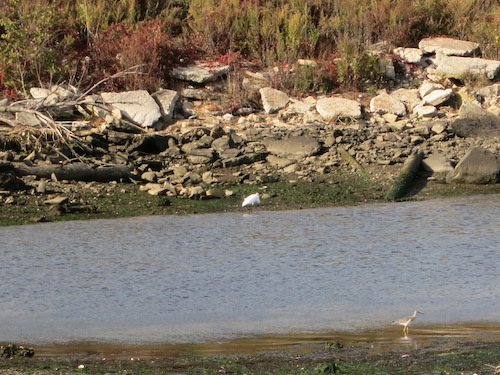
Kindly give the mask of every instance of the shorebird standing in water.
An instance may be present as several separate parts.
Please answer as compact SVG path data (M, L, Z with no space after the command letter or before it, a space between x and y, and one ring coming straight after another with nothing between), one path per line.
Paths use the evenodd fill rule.
M403 331L405 335L408 333L409 329L409 324L416 318L417 314L424 314L417 310L415 310L413 314L414 315L408 316L394 321L391 323L396 324L402 325L404 326Z

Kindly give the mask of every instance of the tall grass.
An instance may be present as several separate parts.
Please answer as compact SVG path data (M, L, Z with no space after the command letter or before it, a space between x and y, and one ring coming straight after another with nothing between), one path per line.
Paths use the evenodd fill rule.
M475 41L481 44L484 58L500 59L500 3L495 0L187 0L25 0L1 0L0 5L0 70L3 74L0 87L15 88L19 93L30 81L74 75L82 57L93 54L97 45L109 34L108 29L119 24L130 34L133 28L140 29L142 24L154 21L161 25L162 40L174 41L178 52L181 44L192 52L194 46L205 55L219 55L236 54L265 66L292 64L299 58L327 60L332 56L347 58L345 51L363 51L366 45L384 40L398 46L416 46L421 38L436 35L444 35ZM127 58L122 58L115 68L128 68L123 65ZM122 43L126 36L115 36L115 43ZM135 58L128 59L132 64L142 53L135 53ZM143 63L149 63L147 54L143 54ZM104 71L103 67L95 67L94 72ZM164 70L149 69L150 74ZM103 60L110 61L111 56L103 56Z

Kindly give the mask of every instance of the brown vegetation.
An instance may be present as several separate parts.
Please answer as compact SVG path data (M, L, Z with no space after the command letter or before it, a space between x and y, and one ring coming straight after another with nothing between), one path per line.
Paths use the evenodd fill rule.
M132 66L142 65L144 74L125 77L119 80L107 82L108 89L133 89L144 88L152 91L169 85L169 71L173 66L185 64L197 58L229 59L236 66L244 59L264 67L294 63L299 58L314 58L320 63L315 72L304 70L302 77L314 82L305 89L329 91L337 85L357 86L365 80L378 80L373 75L373 63L365 51L365 46L382 40L400 46L414 46L423 37L434 35L445 35L480 42L485 57L498 59L500 54L500 3L490 0L360 0L224 0L112 0L77 0L73 2L58 0L3 0L0 7L0 96L12 98L26 96L27 88L35 85L67 82L79 87L88 87L102 79ZM284 73L276 83L280 88L303 89L306 84L303 80L288 82Z

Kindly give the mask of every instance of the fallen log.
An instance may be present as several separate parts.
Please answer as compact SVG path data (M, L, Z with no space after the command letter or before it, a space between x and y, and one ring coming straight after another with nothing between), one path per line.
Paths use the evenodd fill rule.
M74 163L62 165L31 166L21 163L12 163L13 166L16 173L21 176L33 175L39 178L50 178L54 175L59 180L89 181L104 182L117 181L123 179L131 178L131 172L129 167L125 165L115 165L94 167L84 163Z
M401 199L405 195L413 180L416 174L420 167L424 155L422 151L417 151L408 158L404 164L399 174L394 181L392 186L385 196L385 200L390 201Z

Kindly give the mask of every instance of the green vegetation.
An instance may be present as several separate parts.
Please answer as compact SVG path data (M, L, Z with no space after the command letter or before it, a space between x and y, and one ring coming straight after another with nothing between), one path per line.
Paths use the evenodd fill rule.
M404 164L400 173L395 179L391 188L386 194L385 199L389 201L396 200L403 198L410 186L415 177L415 176L419 169L424 155L422 152L417 152L407 159L406 163Z
M338 373L351 375L420 374L438 374L461 375L465 374L494 375L494 368L500 361L500 348L497 343L480 343L456 344L452 347L437 343L431 347L427 346L416 348L396 348L376 354L366 347L352 347L345 349L338 349L333 353L320 350L299 355L286 352L251 355L226 355L210 356L184 355L179 357L116 359L77 358L37 357L26 359L0 359L0 373L5 374L26 374L35 373L39 375L58 374L86 374L90 375L109 374L189 374L226 374L241 375L245 374L264 375L313 375Z
M244 184L221 186L219 188L233 191L233 195L224 198L198 200L159 196L153 196L139 190L139 186L131 184L106 184L75 182L65 187L51 187L61 195L67 196L71 203L65 208L59 208L43 203L49 196L23 193L13 194L13 203L3 203L0 212L0 226L29 224L29 223L155 215L180 215L200 213L233 212L249 212L241 207L241 202L246 195L259 191L263 197L263 205L250 208L251 211L264 210L302 209L353 205L370 202L379 202L384 200L384 196L391 187L391 173L386 170L376 170L361 176L354 172L341 175L332 174L310 182L304 181L278 182L266 184L265 186ZM500 193L500 184L478 185L469 185L465 184L455 185L445 184L438 181L427 181L426 176L418 176L412 181L417 190L411 193L409 199L428 199L432 198Z
M90 87L97 82L118 72L139 65L146 74L139 77L130 75L107 83L109 89L127 89L144 88L150 90L168 86L168 72L173 66L185 64L195 59L210 58L228 62L228 58L235 69L246 59L262 67L291 66L300 58L317 60L319 77L304 69L295 77L280 74L274 85L297 90L332 90L335 85L354 87L379 85L378 60L366 52L366 46L381 41L403 46L416 46L421 37L444 35L479 42L486 58L498 59L500 55L500 3L492 0L190 0L77 0L69 2L61 0L3 0L0 5L0 94L12 98L25 95L28 88L35 84L51 84L65 82L84 87ZM310 88L304 82L310 75L314 82Z
M251 210L297 209L352 204L362 201L380 199L382 188L369 185L367 180L354 177L342 183L318 182L281 182L269 184L264 188L254 185L241 184L236 186L226 186L220 188L234 191L233 195L225 198L197 200L160 196L152 196L139 190L138 186L130 184L111 185L107 184L95 184L75 183L74 192L61 193L69 197L71 203L65 210L42 203L48 198L44 195L39 196L22 194L14 198L15 204L5 204L0 211L0 225L18 225L40 221L58 221L151 215L186 214L235 211L240 210L243 197L258 190L265 195L264 204Z

